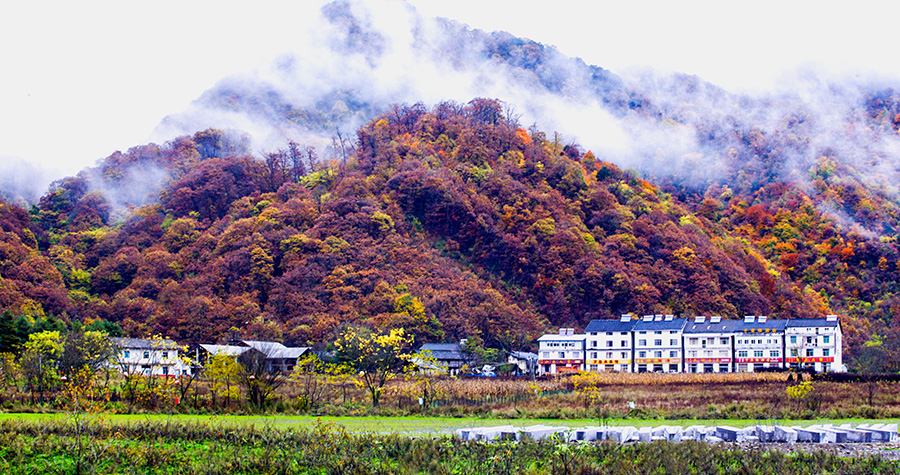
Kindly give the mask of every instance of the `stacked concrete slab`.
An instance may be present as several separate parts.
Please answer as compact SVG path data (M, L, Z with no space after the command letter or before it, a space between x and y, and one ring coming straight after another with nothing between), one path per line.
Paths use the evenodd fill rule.
M537 441L552 438L562 441L583 442L609 440L619 443L663 441L678 442L688 440L715 442L809 443L850 443L893 442L898 440L898 424L873 423L854 426L847 424L836 426L829 424L817 424L806 427L795 426L761 425L738 428L727 426L692 426L685 428L678 426L643 427L617 426L593 426L578 428L557 426L535 425L526 427L504 426L465 428L456 430L456 436L464 440L479 440L486 441L505 440L518 441L526 438Z

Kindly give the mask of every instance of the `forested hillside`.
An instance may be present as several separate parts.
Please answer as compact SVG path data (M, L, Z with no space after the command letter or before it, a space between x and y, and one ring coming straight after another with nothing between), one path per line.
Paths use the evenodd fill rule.
M4 270L4 307L19 313L42 311L118 322L129 334L161 333L185 341L213 341L235 327L252 336L303 344L327 341L342 324L357 323L379 327L404 326L424 341L479 336L489 345L517 347L553 325L576 325L626 312L741 315L747 313L814 316L829 310L824 299L803 293L787 273L777 273L753 244L686 206L648 182L571 144L563 145L504 116L500 102L478 98L467 104L443 103L429 109L421 105L397 106L360 129L356 148L346 162L320 163L313 150L292 145L261 158L249 157L220 131L207 131L160 146L149 145L111 156L99 166L108 177L139 164L153 163L174 174L157 203L131 210L122 222L113 223L103 194L84 190L78 176L63 181L28 214L8 204L5 243L21 245L56 285L44 290L14 287L14 274Z

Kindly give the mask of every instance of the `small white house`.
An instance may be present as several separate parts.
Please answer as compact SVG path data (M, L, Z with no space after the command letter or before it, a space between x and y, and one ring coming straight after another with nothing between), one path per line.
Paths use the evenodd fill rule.
M539 357L538 362L542 373L556 374L561 373L575 373L585 370L585 346L586 338L585 334L576 334L572 328L561 328L558 334L550 334L541 336L538 340L539 346Z
M124 374L138 374L148 376L172 376L191 375L191 365L183 361L178 354L179 346L171 339L150 339L110 337L111 342L117 347L116 363Z

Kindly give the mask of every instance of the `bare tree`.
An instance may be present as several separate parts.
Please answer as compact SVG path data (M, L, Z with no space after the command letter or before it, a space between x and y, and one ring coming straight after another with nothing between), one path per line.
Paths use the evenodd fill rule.
M238 381L245 387L247 396L251 404L262 409L273 392L285 383L285 378L283 374L275 369L266 355L268 348L264 346L260 350L252 349L241 354L237 360L240 366L238 374Z

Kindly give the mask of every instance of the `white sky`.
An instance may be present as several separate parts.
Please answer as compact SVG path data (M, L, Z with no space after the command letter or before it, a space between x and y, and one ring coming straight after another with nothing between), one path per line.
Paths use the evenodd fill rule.
M56 177L74 173L115 151L145 143L161 118L180 111L223 76L266 65L280 53L296 49L307 26L315 20L320 1L242 3L215 1L164 0L151 2L39 2L13 1L0 3L0 173L21 162L56 171ZM800 65L815 65L832 72L900 78L895 25L900 8L891 2L758 1L754 2L694 1L636 1L628 2L504 0L409 0L425 16L445 16L484 30L503 30L557 47L561 52L619 73L642 67L695 74L731 90L763 91L775 87L783 73Z

